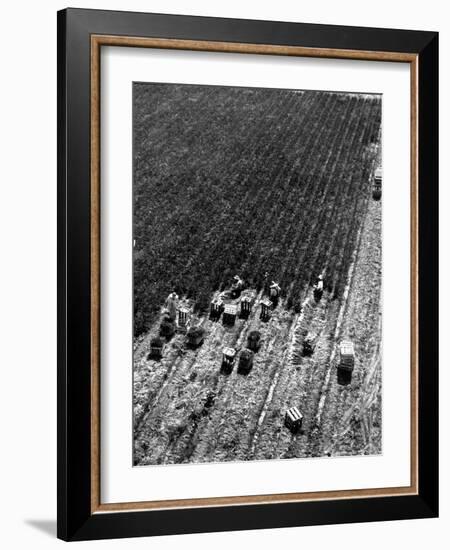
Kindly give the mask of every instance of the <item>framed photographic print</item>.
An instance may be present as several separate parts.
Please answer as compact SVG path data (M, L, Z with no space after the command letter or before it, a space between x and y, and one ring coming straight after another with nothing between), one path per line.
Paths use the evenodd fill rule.
M438 36L433 32L380 29L73 9L58 12L58 342L58 537L73 540L433 517L438 514L437 272Z

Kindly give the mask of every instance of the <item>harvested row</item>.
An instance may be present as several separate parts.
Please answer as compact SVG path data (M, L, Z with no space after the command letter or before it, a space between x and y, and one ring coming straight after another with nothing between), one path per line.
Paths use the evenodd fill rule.
M353 379L351 386L332 385L325 410L323 426L325 426L321 439L321 448L331 454L352 454L356 446L363 449L364 454L370 454L381 445L381 360L380 353L381 331L380 303L381 295L381 250L380 239L373 237L381 234L381 207L379 203L371 202L362 234L358 263L342 329L344 336L355 342L357 357ZM365 427L369 421L373 425L369 431Z

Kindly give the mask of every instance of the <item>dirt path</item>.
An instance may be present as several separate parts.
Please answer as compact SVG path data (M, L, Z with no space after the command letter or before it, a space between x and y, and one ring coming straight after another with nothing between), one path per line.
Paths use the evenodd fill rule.
M338 384L335 372L327 394L320 424L320 433L316 434L316 454L342 455L361 454L372 454L381 452L381 381L382 371L380 342L381 338L381 202L370 201L368 211L361 235L361 240L353 282L350 291L341 331L342 337L354 341L356 358L351 384L344 386Z

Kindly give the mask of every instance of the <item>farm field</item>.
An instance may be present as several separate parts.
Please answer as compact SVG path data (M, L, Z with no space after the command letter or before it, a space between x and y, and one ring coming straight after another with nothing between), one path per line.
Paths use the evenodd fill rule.
M381 97L377 95L134 83L134 286L135 334L133 368L134 465L374 454L381 453L381 202L372 199L372 186L375 169L380 162ZM205 341L194 350L186 346L186 335L178 331L165 342L161 359L149 357L150 343L159 333L164 303L172 290L188 310L190 324L203 327ZM233 326L224 326L223 319L213 320L209 316L210 300L230 290L235 274L241 277L253 306L248 319L237 318ZM249 332L259 330L262 341L249 374L240 374L236 366L229 375L221 372L222 348L245 349ZM338 342L351 339L355 348L355 366L350 384L337 383ZM268 320L261 320L259 303L272 279L280 285L280 297ZM283 425L286 410L296 405L304 416L301 430L295 435ZM308 332L317 334L317 344L311 357L302 355L303 339ZM323 276L324 290L321 300L314 300L313 286L319 274ZM227 295L226 302L239 305L240 299Z

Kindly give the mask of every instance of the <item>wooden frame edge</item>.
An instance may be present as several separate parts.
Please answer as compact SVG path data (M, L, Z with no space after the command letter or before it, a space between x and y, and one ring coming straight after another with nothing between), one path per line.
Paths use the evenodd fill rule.
M225 42L135 37L92 34L90 44L91 51L90 58L90 122L91 232L90 248L91 254L91 481L91 514L114 512L194 508L310 501L372 498L418 495L418 390L418 238L418 87L419 55L410 53L354 50ZM301 493L293 493L153 501L129 502L102 504L100 496L100 300L100 80L100 46L142 47L215 52L362 60L410 63L411 159L411 272L411 439L410 469L411 475L411 485L403 487L379 488Z
M409 487L395 487L391 489L387 488L373 489L326 491L327 492L290 493L258 495L201 498L195 499L185 499L161 501L124 502L122 503L100 504L92 513L104 513L128 511L162 510L173 509L251 505L258 504L269 504L319 501L324 500L336 500L372 498L411 496L418 494Z
M328 58L401 62L414 62L416 54L396 52L324 48L317 48L298 46L287 46L267 44L260 44L229 42L154 38L92 34L91 39L91 46L115 46L136 47L155 48L230 53L239 53L269 55Z

